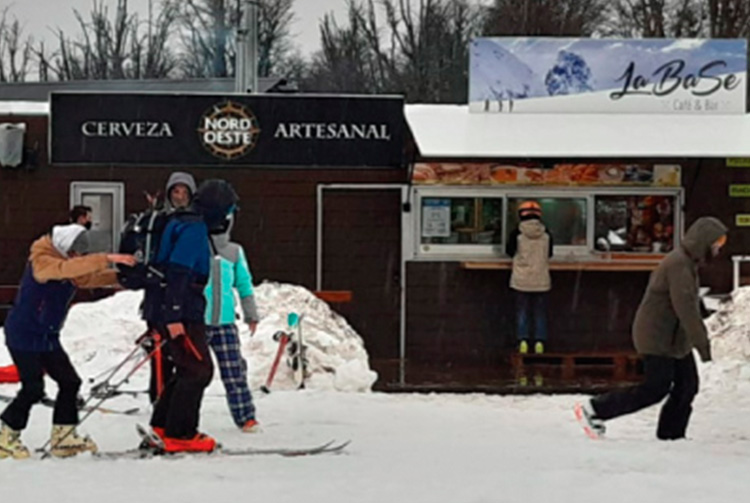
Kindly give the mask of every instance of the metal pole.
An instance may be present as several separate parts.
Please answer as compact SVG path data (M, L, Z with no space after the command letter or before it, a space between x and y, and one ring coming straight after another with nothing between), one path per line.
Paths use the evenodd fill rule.
M235 84L235 91L239 93L245 93L249 92L254 93L258 93L258 77L257 73L258 59L258 2L255 0L246 0L241 22L237 34L237 50Z

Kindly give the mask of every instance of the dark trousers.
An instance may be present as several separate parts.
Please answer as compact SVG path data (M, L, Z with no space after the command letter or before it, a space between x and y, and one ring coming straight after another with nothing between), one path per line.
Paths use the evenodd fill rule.
M59 389L56 400L53 415L53 424L64 425L76 425L78 421L77 395L81 385L81 380L64 350L60 350L52 352L29 352L10 349L12 360L18 369L21 381L21 388L14 400L10 403L0 417L4 423L14 430L23 430L27 425L31 408L36 403L44 397L44 373L48 374L58 385Z
M156 402L159 397L159 389L161 388L162 392L166 388L166 384L170 381L175 371L175 366L172 361L167 350L167 345L164 345L158 355L151 356L150 363L151 370L149 388L149 397L152 404ZM157 358L161 364L161 376L157 370ZM154 350L155 346L150 346L146 348L149 352Z
M547 341L547 331L546 292L524 292L516 291L517 336L518 340L530 340L532 320L534 329L534 339L538 341Z
M184 325L187 334L171 340L165 328L160 330L161 335L169 340L163 348L169 355L176 370L167 383L162 395L155 404L151 422L152 427L165 428L167 437L192 439L198 431L200 409L205 388L209 385L213 374L213 366L205 333L205 325L198 323L189 323Z
M664 440L684 439L692 409L692 402L699 389L699 380L695 360L692 353L682 359L645 355L644 359L645 381L637 386L595 397L592 401L593 408L598 418L605 420L610 419L637 411L660 402L664 398L669 396L662 408L657 429L657 438Z

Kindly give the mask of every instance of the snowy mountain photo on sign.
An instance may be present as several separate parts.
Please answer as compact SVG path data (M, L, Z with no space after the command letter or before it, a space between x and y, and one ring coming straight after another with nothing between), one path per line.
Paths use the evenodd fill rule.
M480 38L473 41L470 48L470 80L469 101L473 103L498 100L521 100L600 93L605 93L609 99L617 100L616 95L640 98L648 95L657 98L672 97L690 90L692 97L709 98L722 97L732 91L744 89L744 82L746 42L742 40L690 40L644 39L639 40L552 38Z

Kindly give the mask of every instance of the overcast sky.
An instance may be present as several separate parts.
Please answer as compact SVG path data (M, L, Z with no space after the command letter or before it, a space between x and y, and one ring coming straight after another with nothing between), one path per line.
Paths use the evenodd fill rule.
M25 25L25 33L33 35L35 39L54 40L50 28L60 28L69 33L77 31L77 24L72 9L77 9L83 13L89 13L94 0L0 0L0 8L10 7L10 11ZM346 0L295 0L294 5L296 19L292 29L296 43L303 55L307 56L319 48L319 21L326 13L333 12L339 24L344 24L346 17ZM129 0L129 10L147 14L149 0ZM105 0L105 4L111 5L113 11L117 0ZM153 1L158 5L158 0Z

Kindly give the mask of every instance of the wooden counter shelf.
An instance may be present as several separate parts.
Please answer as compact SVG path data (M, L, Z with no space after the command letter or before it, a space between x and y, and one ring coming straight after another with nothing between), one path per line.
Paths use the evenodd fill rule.
M550 271L642 271L646 272L655 270L664 255L634 255L612 254L610 258L582 260L550 260ZM461 268L469 270L510 270L512 263L510 259L502 259L491 261L461 261Z

